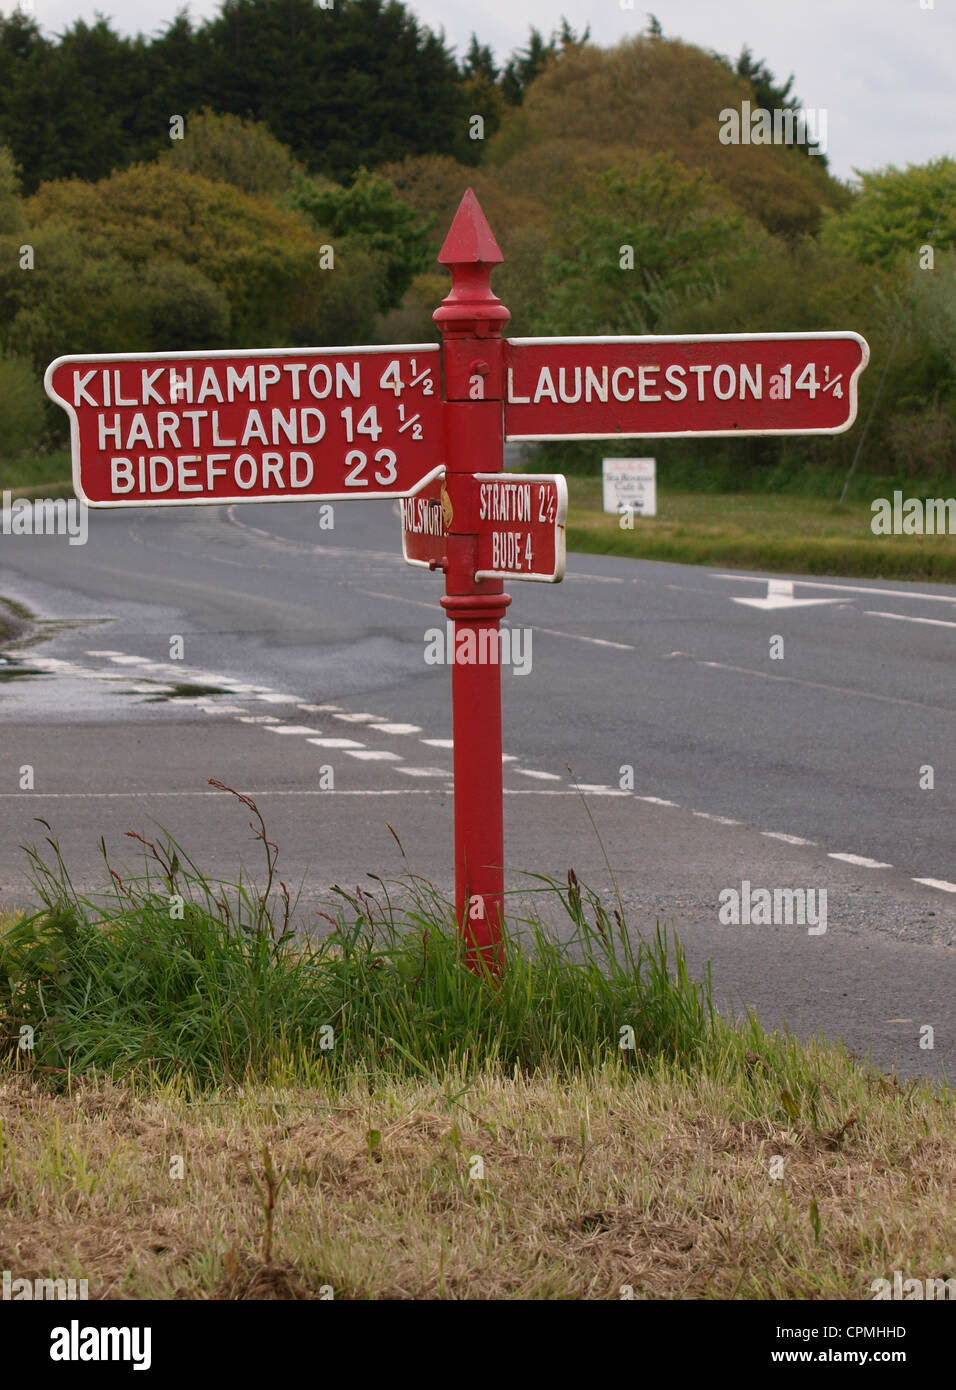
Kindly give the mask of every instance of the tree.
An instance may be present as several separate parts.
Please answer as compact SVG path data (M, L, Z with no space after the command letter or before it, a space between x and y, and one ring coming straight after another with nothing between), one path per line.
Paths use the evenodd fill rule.
M933 246L934 259L956 247L956 159L944 157L920 166L908 165L904 171L891 166L885 169L859 174L861 186L851 206L844 211L827 213L820 238L826 246L864 263L890 265L907 261L910 266L917 266L921 248L925 245Z
M327 10L313 0L226 0L221 12L199 32L206 46L207 100L212 108L260 120L310 168L342 182L361 164L371 168L404 155L432 151L464 153L467 145L467 126L460 71L444 40L420 25L399 0L340 0Z
M180 335L189 329L188 318L173 322L170 292L162 309L160 290L176 276L184 287L187 266L217 289L229 305L229 345L243 347L323 342L327 308L333 307L342 342L368 324L375 311L366 282L376 285L376 270L360 247L336 257L334 269L322 269L321 239L303 215L227 185L175 170L165 160L126 169L92 185L73 180L46 184L26 203L25 213L37 246L37 269L28 275L15 271L0 280L0 323L13 319L11 333L24 328L16 309L43 311L45 335L60 331L54 311L62 291L70 296L64 310L72 343L59 351L131 350L154 346L151 337L161 323L172 324ZM43 243L54 242L58 264L69 265L78 282L54 291ZM193 274L188 282L205 296L203 324L224 333L225 319L202 281ZM148 305L140 289L143 275L150 276L151 296ZM12 295L13 314L4 303L4 291ZM39 336L33 331L30 343L39 354ZM99 317L102 303L109 307L105 322ZM356 305L350 321L349 303Z
M350 248L360 247L374 260L380 260L383 270L377 302L378 311L383 313L397 306L417 273L429 268L429 245L426 225L398 197L389 181L361 168L349 188L332 184L320 185L306 178L299 181L289 201L291 206L305 213L316 227L329 235L345 255Z
M745 45L734 65L724 56L714 53L713 58L741 78L749 83L753 93L755 107L771 111L776 109L798 111L802 109L803 103L791 92L795 78L792 73L783 85L779 84L764 61L755 59L749 47ZM808 140L795 146L804 156L810 156L812 150L816 151L812 157L826 167L827 159L814 142Z
M556 53L556 44L554 36L547 44L539 31L532 26L530 30L529 42L525 50L515 50L505 68L501 82L502 91L506 100L513 105L520 105L529 86Z
M274 137L266 125L242 119L229 113L221 115L206 110L186 117L183 139L173 141L164 157L172 167L183 172L198 174L213 181L229 183L247 193L268 196L289 191L303 172L291 152Z
M497 81L498 69L494 61L492 51L489 46L479 44L476 34L473 31L468 50L462 63L462 72L466 78L484 77L493 82Z
M25 227L20 199L20 182L14 158L10 150L0 144L0 235L19 235Z
M704 301L718 293L737 263L752 254L753 235L748 236L744 220L702 173L690 172L664 155L634 158L628 166L596 175L586 197L576 196L562 209L552 231L551 253L546 259L548 278L536 332L567 332L571 323L579 333L652 333L675 302Z

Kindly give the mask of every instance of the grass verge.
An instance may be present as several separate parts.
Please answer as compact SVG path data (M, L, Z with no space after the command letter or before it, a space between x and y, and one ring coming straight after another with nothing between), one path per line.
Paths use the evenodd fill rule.
M619 517L603 513L600 478L571 476L569 482L568 550L686 563L797 573L943 582L956 581L956 539L952 536L874 536L869 526L873 515L868 502L848 501L843 504L823 498L785 494L695 493L658 489L658 517L634 519L633 531L621 527Z
M553 940L536 907L507 940L508 969L502 980L464 969L450 908L421 880L348 893L322 942L292 933L295 901L275 874L276 852L252 800L240 796L264 852L264 885L210 881L171 839L143 840L144 874L125 880L107 863L113 894L99 901L75 893L54 837L30 852L40 911L0 922L0 1203L0 1266L19 1279L86 1278L91 1298L676 1298L870 1298L875 1279L952 1277L956 1176L956 1111L952 1090L884 1078L830 1042L802 1043L758 1025L728 1025L711 1007L709 981L690 981L679 948L660 933L634 946L620 907L610 911L569 872L567 884L538 880L568 919L570 945Z
M0 1074L0 1264L18 1278L87 1278L89 1298L613 1298L836 1298L867 1299L877 1278L952 1276L956 1116L951 1100L917 1084L901 1087L860 1069L834 1048L793 1044L779 1054L756 1031L718 1046L705 1067L660 1059L626 1075L614 1064L570 1075L475 1068L407 1079L356 1073L333 1089L294 1083L196 1092L184 1083L76 1081L59 1097L24 1072ZM776 1066L786 1058L789 1075L785 1107Z
M13 498L21 497L32 498L69 498L75 495L73 489L71 455L68 450L58 450L50 453L12 460L0 460L0 491L9 490Z

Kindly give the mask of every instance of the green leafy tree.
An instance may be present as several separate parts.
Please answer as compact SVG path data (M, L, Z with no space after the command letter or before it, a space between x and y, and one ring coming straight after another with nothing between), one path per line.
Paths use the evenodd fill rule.
M248 115L264 123L312 169L344 181L361 165L370 167L414 153L433 151L465 154L467 133L461 74L445 41L420 24L399 0L341 0L326 10L313 0L226 0L220 14L201 30L207 79L207 100L214 109Z
M183 139L171 141L171 147L164 157L173 168L215 181L228 183L249 194L270 196L289 191L303 172L291 152L274 137L267 126L229 114L220 115L206 110L185 119Z
M345 255L351 247L360 247L373 259L378 258L384 265L377 306L382 313L397 306L417 273L430 267L427 227L398 196L388 180L361 168L348 188L333 184L322 186L311 180L301 179L289 201L293 207L305 213L316 227L328 233Z
M21 357L0 355L0 460L14 458L39 445L44 430L46 398L40 381L29 360Z
M893 167L858 175L861 181L860 193L845 211L826 214L821 236L824 245L867 264L889 264L905 262L916 267L922 246L929 245L934 249L934 259L941 253L956 248L956 160L944 157L920 166L909 165L904 171Z
M536 331L565 332L618 333L646 333L655 331L662 316L676 301L703 301L718 293L738 259L753 254L744 220L703 174L685 170L681 165L660 155L637 160L625 169L608 171L595 177L587 197L578 197L561 211L553 228L546 290Z
M23 231L25 227L20 198L20 181L12 153L8 148L0 145L0 235L17 235Z
M41 354L39 322L46 338L69 336L69 346L58 351L128 350L155 346L152 337L164 323L174 334L227 331L220 302L211 295L207 285L215 286L229 305L229 346L241 347L324 342L326 306L334 305L336 326L343 342L368 325L362 277L376 280L360 247L336 257L334 270L321 268L321 240L303 215L237 189L170 168L166 160L127 169L93 185L69 180L45 185L24 206L32 238L37 240L36 269L28 275L17 271L0 276L0 319L19 334L26 330L20 309L35 314L29 337L35 354ZM187 309L173 319L172 292L160 293L173 274L179 277L192 267L188 292L203 293L202 315L190 324ZM63 306L60 278L52 276L43 246L50 239L57 245L57 263L85 267ZM56 326L56 306L64 307L64 325ZM152 288L148 297L140 289L144 274ZM353 298L357 307L351 324L346 310ZM103 302L111 306L104 323L99 312ZM16 313L4 302L4 294L11 296Z

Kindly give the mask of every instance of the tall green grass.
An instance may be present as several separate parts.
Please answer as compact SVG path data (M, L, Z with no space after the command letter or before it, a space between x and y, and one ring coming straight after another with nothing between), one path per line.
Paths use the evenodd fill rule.
M187 1076L200 1086L283 1077L330 1081L356 1070L404 1075L462 1070L576 1070L616 1059L623 1067L662 1057L691 1061L715 1025L709 983L690 980L681 948L658 927L650 940L634 943L620 906L611 911L569 871L567 884L541 877L531 913L506 928L504 974L477 974L466 966L452 905L414 874L394 885L377 878L371 891L336 889L338 910L325 916L325 936L292 930L296 903L275 874L276 852L253 801L242 796L267 859L264 886L210 880L170 836L140 841L145 858L142 875L124 880L111 865L100 842L112 891L95 899L75 891L55 838L27 850L41 910L9 926L0 939L0 1031L12 1050L24 1024L34 1029L34 1046L25 1058L53 1081L85 1072ZM566 919L562 941L547 929L541 911L542 897Z

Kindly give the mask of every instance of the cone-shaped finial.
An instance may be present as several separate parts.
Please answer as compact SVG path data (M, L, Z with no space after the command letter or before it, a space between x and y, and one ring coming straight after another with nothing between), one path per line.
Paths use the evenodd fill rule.
M481 263L491 265L501 263L504 259L474 191L469 187L465 192L438 256L439 263L444 265Z
M473 190L468 187L461 201L438 257L439 263L450 268L453 286L442 304L433 314L433 319L447 336L500 336L501 326L510 319L510 314L490 288L490 275L494 267L503 261L503 256Z

